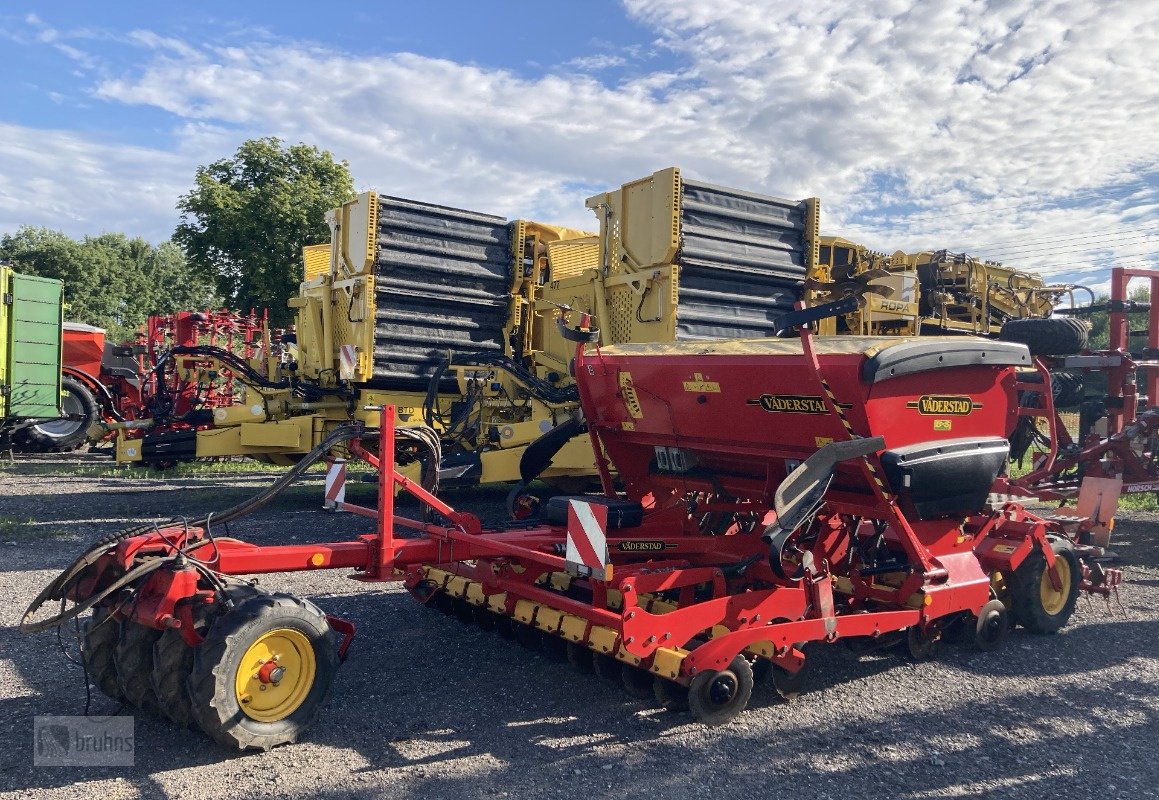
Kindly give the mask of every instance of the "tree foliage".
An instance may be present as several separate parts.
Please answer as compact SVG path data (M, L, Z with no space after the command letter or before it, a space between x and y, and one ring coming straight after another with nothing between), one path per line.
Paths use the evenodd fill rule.
M275 324L286 324L291 316L285 302L297 292L302 276L301 247L328 241L329 231L324 219L325 212L351 199L355 192L346 161L336 162L330 153L305 144L284 146L281 140L272 137L245 141L233 156L197 169L194 189L179 199L178 210L183 214L174 236L193 266L214 279L227 304L239 311L267 307Z
M156 247L140 237L130 239L124 233L110 233L74 239L62 232L40 227L23 226L17 232L0 236L0 258L10 259L18 272L63 280L67 319L104 327L114 340L126 337L151 314L205 308L217 303L212 284L191 271L179 247L168 241Z

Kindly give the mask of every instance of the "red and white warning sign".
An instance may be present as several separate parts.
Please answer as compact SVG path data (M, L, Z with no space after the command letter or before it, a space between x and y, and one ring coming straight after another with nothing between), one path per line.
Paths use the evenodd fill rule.
M338 510L339 506L344 503L346 476L346 460L342 458L333 458L331 462L325 480L325 488L324 509L332 511Z
M573 499L569 503L566 548L566 560L571 567L582 568L585 575L590 570L591 576L598 579L605 579L609 570L606 537L608 510L606 506Z
M355 345L340 345L340 380L353 380L355 376L357 364L357 349Z

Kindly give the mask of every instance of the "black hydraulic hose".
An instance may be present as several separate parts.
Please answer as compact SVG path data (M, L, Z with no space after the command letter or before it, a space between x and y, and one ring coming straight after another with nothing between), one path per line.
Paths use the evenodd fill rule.
M103 536L44 588L24 613L20 626L21 631L32 632L54 626L81 613L95 603L75 607L47 621L39 623L28 623L27 619L47 601L64 599L68 589L82 572L126 539L147 533L159 527L186 523L182 517L175 517L164 523L152 523L135 526ZM371 432L360 425L350 424L337 428L287 472L254 496L222 512L216 512L187 523L187 527L205 527L211 520L216 524L225 523L249 514L266 504L291 484L315 462L337 445L354 438L366 435Z

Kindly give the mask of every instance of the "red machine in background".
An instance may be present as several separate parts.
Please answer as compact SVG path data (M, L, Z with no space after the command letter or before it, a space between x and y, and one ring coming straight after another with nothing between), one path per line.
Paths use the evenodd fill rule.
M1022 384L1024 403L1019 413L1024 418L1013 438L1016 460L1033 448L1040 450L1029 473L1010 482L1010 490L1045 500L1065 502L1076 498L1085 478L1120 480L1122 494L1159 492L1159 301L1159 272L1152 270L1113 268L1110 302L1077 309L1059 309L1060 314L1085 314L1104 310L1109 316L1109 346L1103 350L1087 350L1075 355L1041 357L1041 365L1047 377L1046 385ZM1060 406L1079 407L1081 415L1078 437L1072 437L1062 419ZM1130 301L1128 287L1133 279L1147 280L1151 302ZM1084 398L1084 384L1092 384L1091 376L1105 376L1105 395ZM1130 330L1130 313L1147 312L1149 325L1142 331ZM1072 389L1053 385L1061 380L1077 387L1077 396L1062 400ZM1144 338L1144 347L1132 346L1132 338ZM1101 419L1105 419L1105 430L1099 431Z
M211 410L232 404L236 393L232 372L212 370L209 362L195 353L202 346L219 347L247 361L260 351L266 328L266 316L221 310L150 316L134 341L117 344L107 341L104 329L80 323L64 322L62 361L62 418L30 426L17 433L14 444L25 450L44 452L67 452L101 440L110 426L142 420L166 420L199 409ZM107 429L94 435L94 424L104 422Z
M425 425L395 429L393 407L382 408L383 428L373 434L354 424L338 429L259 498L199 520L133 528L101 540L45 589L25 614L22 630L43 630L93 608L84 648L88 673L106 694L196 725L227 746L265 748L296 739L319 713L354 627L303 600L258 589L234 576L320 569L352 569L363 582L401 581L418 600L625 685L633 694L653 696L666 708L686 707L705 725L724 724L742 712L762 675L786 695L796 693L811 645L845 640L869 646L904 645L914 658L927 658L952 627L962 627L979 649L994 649L1014 622L1036 632L1053 632L1068 623L1080 589L1092 589L1082 551L1058 525L1012 503L991 507L990 492L1007 458L1007 438L1017 419L1019 371L1032 363L1026 346L961 337L916 340L844 337L600 346L583 326L567 334L576 341L575 371L584 415L601 473L603 494L551 498L538 519L490 525L441 501L430 489L439 463L439 437ZM342 507L375 519L375 529L348 542L259 546L214 533L278 491L341 442L379 470L379 508ZM395 447L426 449L426 489L395 470ZM395 514L394 487L418 497L428 511L421 520ZM41 604L64 599L76 605L50 619L30 621ZM614 490L612 466L627 490Z

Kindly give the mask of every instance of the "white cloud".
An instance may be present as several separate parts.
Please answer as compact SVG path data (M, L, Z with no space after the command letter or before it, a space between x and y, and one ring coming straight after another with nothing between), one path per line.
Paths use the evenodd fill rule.
M143 162L161 161L180 174L165 200L134 205L170 209L198 163L227 155L245 137L271 134L317 144L350 161L358 186L467 208L591 227L595 220L583 206L584 196L674 163L706 180L794 197L822 196L827 229L884 249L1003 247L1023 265L1070 273L1101 252L1145 262L1159 247L1149 238L1093 238L1156 219L1159 134L1147 121L1159 106L1159 84L1152 79L1153 55L1159 43L1159 3L1149 2L862 0L801 5L733 0L695 4L674 0L626 0L630 14L657 33L657 46L673 53L681 67L606 84L587 73L618 64L619 56L592 56L529 78L504 70L401 53L362 57L295 43L218 48L138 30L130 35L145 58L137 69L100 83L92 90L101 101L161 108L176 117L177 152L140 151ZM75 180L61 165L43 177L63 188ZM176 215L166 210L150 227L171 229ZM1042 242L1042 248L1016 248L1027 239Z

